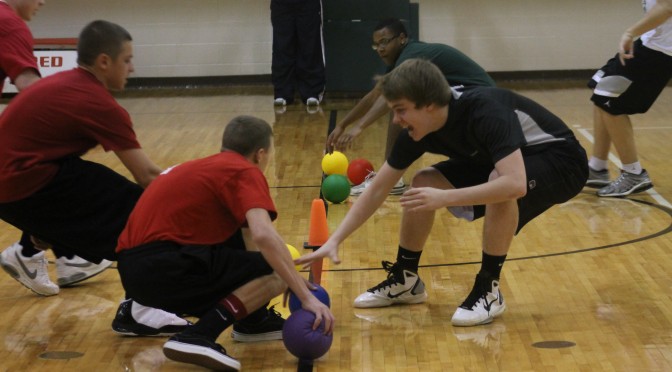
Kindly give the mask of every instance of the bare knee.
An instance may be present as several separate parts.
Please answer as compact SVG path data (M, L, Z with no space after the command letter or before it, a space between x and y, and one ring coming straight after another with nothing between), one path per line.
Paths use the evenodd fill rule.
M414 175L411 183L412 187L431 187L443 189L454 188L446 178L436 169L432 167L428 167L420 170Z

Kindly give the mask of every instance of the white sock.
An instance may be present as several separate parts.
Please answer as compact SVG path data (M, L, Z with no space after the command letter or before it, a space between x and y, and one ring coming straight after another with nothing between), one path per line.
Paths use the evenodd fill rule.
M629 164L623 164L623 169L624 171L629 173L638 175L642 173L642 168L640 162L637 161L637 162Z
M589 167L593 169L594 170L599 171L607 169L608 165L608 163L606 159L605 160L597 158L593 156L589 159Z
M131 309L131 314L134 320L139 323L157 329L167 325L186 325L187 323L186 319L181 318L174 314L155 308L144 306L133 300L133 303Z

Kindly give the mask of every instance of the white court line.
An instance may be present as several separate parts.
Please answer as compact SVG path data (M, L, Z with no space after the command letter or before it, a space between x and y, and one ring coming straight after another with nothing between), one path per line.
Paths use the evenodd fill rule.
M646 191L657 203L668 208L672 208L672 204L671 204L653 188ZM594 143L594 138L592 134L587 130L583 128L579 125L574 125L578 132L582 134L591 144ZM622 164L618 158L614 154L610 152L608 157L610 161L617 165L620 170L622 168Z

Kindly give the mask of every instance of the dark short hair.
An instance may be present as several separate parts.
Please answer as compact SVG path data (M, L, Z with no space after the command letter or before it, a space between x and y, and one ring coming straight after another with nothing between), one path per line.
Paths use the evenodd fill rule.
M406 99L414 103L416 107L423 107L433 104L440 106L446 106L450 101L452 94L449 85L440 69L436 65L429 61L422 59L408 59L385 75L377 77L377 87L387 101Z
M106 54L115 60L121 52L123 47L123 43L127 41L132 41L132 37L128 31L119 25L103 20L97 20L90 23L84 27L79 36L77 48L78 57L77 61L79 65L92 66L97 58L100 54Z
M399 19L395 18L385 18L378 23L374 29L374 31L378 31L387 28L391 30L395 35L399 35L403 33L404 35L409 36L407 31L403 23Z
M259 149L269 149L271 142L271 138L273 134L271 126L265 121L259 118L251 116L242 115L234 118L228 123L225 129L222 140L222 149L234 151L244 156L247 156L255 152Z

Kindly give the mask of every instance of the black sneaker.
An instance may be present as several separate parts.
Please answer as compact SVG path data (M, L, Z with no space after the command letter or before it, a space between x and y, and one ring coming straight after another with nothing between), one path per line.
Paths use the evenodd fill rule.
M241 367L240 362L228 355L225 349L220 345L202 336L193 334L187 335L180 333L171 337L163 346L163 353L169 360L198 365L213 370L239 371Z
M158 309L144 306L130 299L121 302L114 319L112 323L112 329L119 334L129 336L169 336L183 331L193 324L192 323L171 313ZM134 318L134 311L138 319Z
M259 322L254 323L248 322L244 319L238 322L233 325L232 337L235 341L244 342L251 342L275 340L282 340L282 329L285 321L282 317L280 313L275 310L273 305L268 310L268 314L266 318Z

